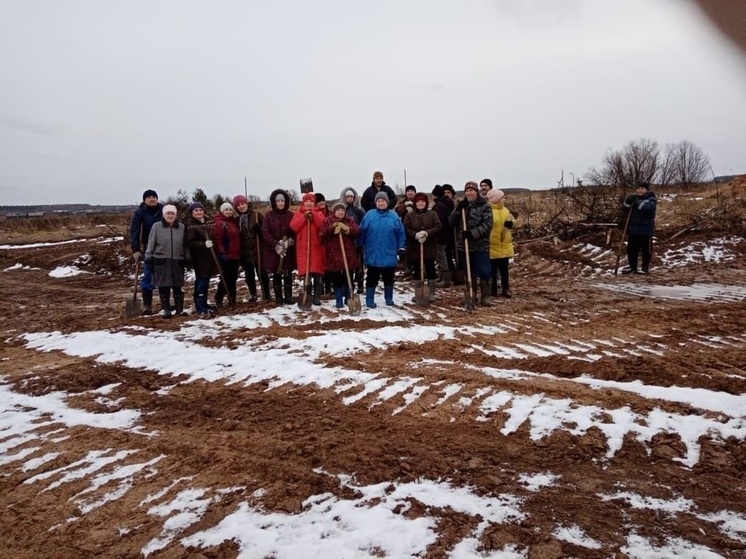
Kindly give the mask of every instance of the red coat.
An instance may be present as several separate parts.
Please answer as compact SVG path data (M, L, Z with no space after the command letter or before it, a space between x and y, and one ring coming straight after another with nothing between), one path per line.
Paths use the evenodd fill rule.
M340 234L343 240L348 267L351 271L357 269L359 264L357 251L354 239L359 235L359 227L357 223L353 218L346 216L338 220L331 214L329 214L324 221L321 230L321 238L324 244L326 251L326 269L330 272L338 272L344 270L344 262L339 241L339 235L334 234L334 230L333 225L338 221L347 225L350 229L348 234Z
M306 217L304 212L300 210L293 215L290 224L291 229L296 233L296 247L297 269L299 275L305 275L307 263L307 259L310 258L310 273L323 275L325 272L325 250L321 242L320 233L323 224L324 216L320 211L315 209L311 211L311 221L309 222ZM310 229L310 256L307 252L307 249Z
M240 233L238 225L233 218L227 218L221 214L217 214L214 219L212 238L217 255L225 254L229 260L239 260L241 255L240 242Z

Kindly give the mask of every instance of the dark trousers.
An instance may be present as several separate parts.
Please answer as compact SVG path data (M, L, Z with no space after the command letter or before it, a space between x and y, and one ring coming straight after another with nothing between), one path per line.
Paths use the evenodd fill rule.
M496 259L490 259L492 277L491 294L496 297L497 293L497 282L500 281L501 289L503 293L508 293L510 288L509 283L509 275L508 271L510 258L500 258Z
M476 277L483 280L489 280L491 276L491 266L488 252L469 252L469 263L471 270L472 277ZM466 271L466 256L464 251L458 251L458 257L460 269Z
M380 279L383 278L383 285L393 285L396 267L381 267L367 266L366 288L376 287Z
M437 279L437 275L435 263L435 260L430 258L425 258L424 261L425 275L425 279L430 280ZM420 266L420 262L419 257L418 259L409 261L409 265L413 272L414 276L414 280L420 280L421 275Z
M627 246L627 254L629 266L633 271L638 271L638 257L640 252L642 252L642 271L648 272L651 259L652 236L636 235L629 235Z
M342 288L347 287L347 281L346 274L345 270L334 272L327 272L327 274L331 280L334 288Z
M221 266L224 279L227 286L227 294L230 302L235 304L236 298L236 286L239 274L239 260L228 260L224 263L221 263ZM226 294L226 287L221 279L218 285L215 299L216 303L220 305L222 304Z

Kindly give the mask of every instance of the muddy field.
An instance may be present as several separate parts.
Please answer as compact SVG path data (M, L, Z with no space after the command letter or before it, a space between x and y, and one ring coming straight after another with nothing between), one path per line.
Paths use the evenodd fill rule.
M468 314L461 309L462 288L442 289L429 309L412 305L412 283L397 280L395 307L380 306L354 318L328 301L311 311L241 303L209 321L190 317L123 319L123 301L133 284L126 245L107 227L86 239L35 246L17 244L0 246L3 292L0 403L0 546L5 557L369 557L692 557L746 557L746 241L734 235L698 231L658 245L651 276L613 276L617 247L605 244L603 235L569 242L549 240L521 244L511 269L514 298ZM242 282L238 300L248 298Z

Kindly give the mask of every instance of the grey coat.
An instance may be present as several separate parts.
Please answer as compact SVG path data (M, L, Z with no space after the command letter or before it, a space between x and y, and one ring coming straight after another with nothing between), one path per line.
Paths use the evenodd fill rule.
M186 260L190 257L186 241L186 227L176 221L172 227L163 220L152 226L148 240L144 261L146 266L150 266L153 271L153 284L157 287L184 287L184 273Z

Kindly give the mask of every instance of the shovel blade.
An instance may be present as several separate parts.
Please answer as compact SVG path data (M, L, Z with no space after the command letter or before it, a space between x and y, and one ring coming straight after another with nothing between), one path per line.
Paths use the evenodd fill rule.
M429 306L429 287L426 285L424 285L419 287L415 287L415 304L418 306Z
M298 306L300 309L307 310L311 308L312 304L312 300L310 296L305 289L303 293L298 300Z
M126 318L130 318L141 315L141 303L139 299L130 296L126 296L124 300L124 315Z
M347 303L349 311L352 316L358 316L361 314L362 308L361 300L357 294L352 294L348 299L348 303Z

